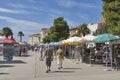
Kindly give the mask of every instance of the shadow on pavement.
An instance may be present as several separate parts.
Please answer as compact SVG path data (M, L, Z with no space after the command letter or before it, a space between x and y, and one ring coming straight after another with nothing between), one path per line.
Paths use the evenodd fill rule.
M0 64L25 64L27 63L20 60L14 60L12 61L0 61Z
M76 71L74 71L54 71L51 73L72 73Z
M15 67L12 65L0 65L0 68L11 67Z
M80 68L61 68L64 69L82 69Z
M15 56L18 57L30 57L32 55L24 54L20 56Z
M7 75L11 73L1 73L0 71L0 75Z
M23 55L20 57L29 57L31 55Z

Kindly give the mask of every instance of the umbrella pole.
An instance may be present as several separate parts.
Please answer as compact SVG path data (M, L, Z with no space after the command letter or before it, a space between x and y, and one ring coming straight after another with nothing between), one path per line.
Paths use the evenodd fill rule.
M90 56L89 61L89 65L88 66L92 67L93 66L92 63L92 49L90 47L90 54L89 58Z
M92 66L91 61L91 56L92 58L91 53L91 48L90 50L90 66Z
M111 71L110 70L108 67L108 50L106 45L106 52L105 50L106 58L106 65L105 66L107 67L103 70L107 71Z
M106 51L105 55L106 53L106 70L108 70L108 55L107 57L108 51ZM106 48L106 50L107 50L107 49Z
M111 70L113 65L112 66L112 61L113 57L112 59L113 54L112 56L113 49L112 51L112 47L111 43L109 49L110 47L110 56L111 66Z

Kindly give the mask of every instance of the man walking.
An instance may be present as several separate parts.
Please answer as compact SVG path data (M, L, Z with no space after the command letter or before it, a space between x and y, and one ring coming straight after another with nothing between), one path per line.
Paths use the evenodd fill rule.
M51 67L51 62L53 59L53 51L51 47L49 45L45 51L44 56L46 59L46 64L47 68L46 73L47 73L52 70L50 69Z

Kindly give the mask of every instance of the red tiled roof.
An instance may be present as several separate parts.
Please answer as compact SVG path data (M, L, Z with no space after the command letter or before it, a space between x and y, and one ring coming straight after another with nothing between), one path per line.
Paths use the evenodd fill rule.
M31 37L34 36L40 36L42 34L34 34L30 35Z
M43 28L40 30L49 30L49 28Z

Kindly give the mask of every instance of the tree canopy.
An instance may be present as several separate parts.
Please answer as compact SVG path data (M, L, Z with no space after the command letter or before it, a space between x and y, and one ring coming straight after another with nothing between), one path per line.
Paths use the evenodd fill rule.
M108 33L109 32L113 34L118 35L120 34L120 0L102 0L103 2L103 10L102 14L105 19L106 24L109 25L108 29Z
M19 30L18 35L20 38L20 42L22 42L22 36L24 36L24 34L21 30L20 32Z
M78 28L77 34L80 36L84 36L88 34L90 34L90 32L91 32L89 28L87 28L87 24L81 24L83 25L79 25Z
M13 34L12 30L8 27L4 27L2 30L4 36L5 34L6 37L10 36L14 35Z
M55 42L63 40L68 38L69 34L69 27L67 23L64 19L63 17L59 17L55 19L54 18L54 22L52 27L50 27L50 31L47 36L43 39L43 42Z

